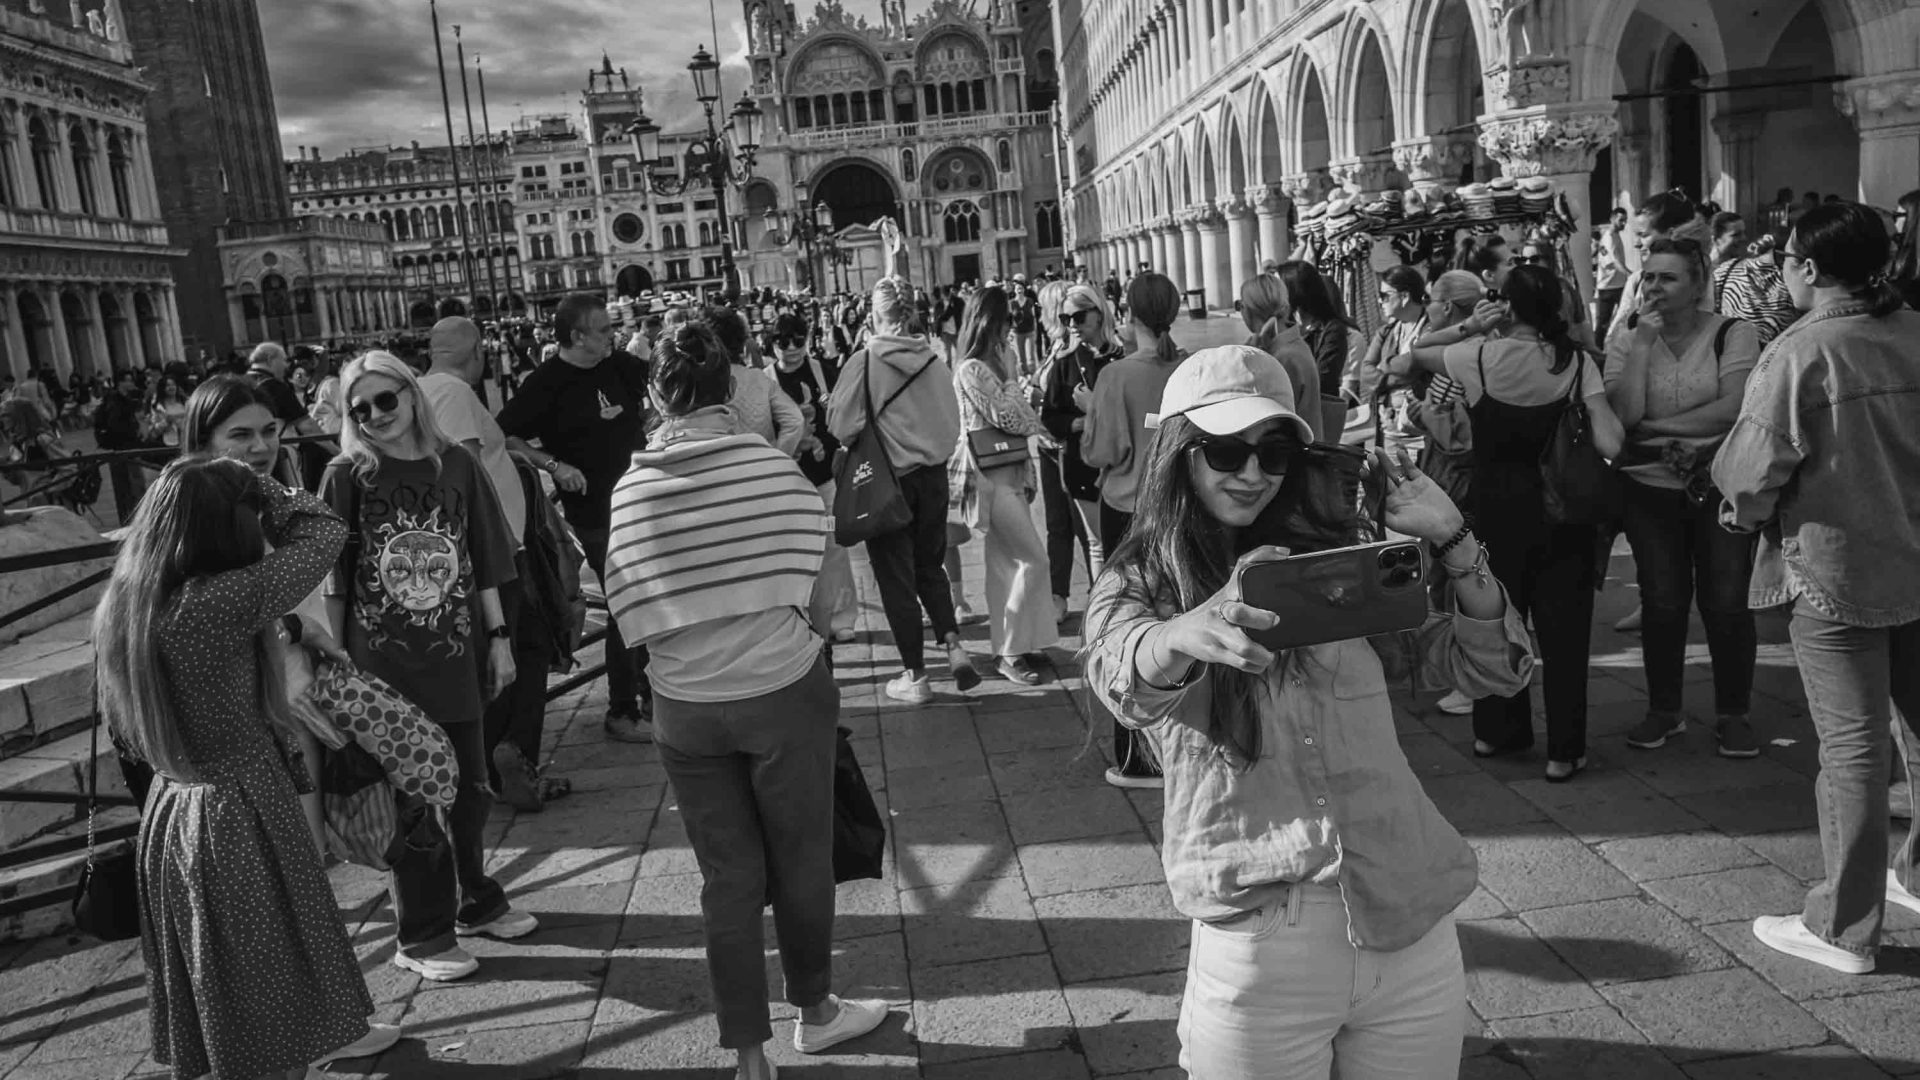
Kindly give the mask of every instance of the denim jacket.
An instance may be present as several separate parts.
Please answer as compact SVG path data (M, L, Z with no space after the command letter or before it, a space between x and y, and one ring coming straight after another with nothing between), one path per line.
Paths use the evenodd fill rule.
M1868 316L1860 303L1842 303L1811 312L1772 341L1751 375L1738 421L1714 460L1712 478L1724 496L1721 522L1732 530L1762 532L1748 599L1752 608L1766 608L1801 599L1832 621L1867 628L1895 626L1920 620L1920 468L1920 314L1904 309L1881 319Z
M1163 866L1176 908L1196 921L1220 921L1284 898L1285 885L1312 882L1338 886L1349 915L1349 940L1357 947L1389 952L1415 943L1470 894L1478 877L1474 852L1428 799L1398 743L1386 681L1379 658L1365 639L1309 646L1282 655L1268 672L1261 700L1261 756L1250 768L1207 736L1211 676L1202 667L1180 688L1156 688L1137 676L1136 653L1147 631L1173 612L1158 613L1126 590L1119 574L1099 579L1085 621L1098 629L1088 653L1088 684L1121 722L1150 736L1165 771ZM1416 654L1425 668L1472 696L1510 695L1529 682L1534 662L1523 620L1511 604L1499 622L1435 614L1419 632Z

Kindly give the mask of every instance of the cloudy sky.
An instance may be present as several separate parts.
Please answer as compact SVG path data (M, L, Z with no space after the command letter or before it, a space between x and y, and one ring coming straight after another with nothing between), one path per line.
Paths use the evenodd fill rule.
M603 51L644 90L647 113L670 128L693 122L697 113L685 64L698 46L714 47L707 0L442 0L439 5L456 133L464 139L452 26L460 25L470 67L476 55L484 59L489 115L495 131L509 127L517 116L576 111L589 67L598 69ZM445 141L427 0L258 0L275 90L283 145L290 158L299 146L317 146L329 158L356 146ZM715 0L722 57L732 61L723 71L723 90L730 103L744 86L744 15L740 0ZM879 0L846 0L848 9L878 21ZM811 0L795 3L804 20L812 8ZM473 91L476 128L481 123L476 87Z

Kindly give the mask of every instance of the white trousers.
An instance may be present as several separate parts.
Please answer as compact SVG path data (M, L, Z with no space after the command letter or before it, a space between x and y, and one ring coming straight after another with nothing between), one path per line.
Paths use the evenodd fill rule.
M1450 914L1412 946L1382 954L1349 944L1347 915L1337 888L1323 886L1294 887L1285 898L1224 926L1195 922L1180 1025L1181 1063L1193 1080L1328 1080L1336 1066L1339 1080L1455 1080L1459 1072L1466 1008L1464 968L1454 921Z
M1000 657L1037 652L1057 642L1058 634L1051 598L1046 551L1032 517L1023 482L1024 470L1018 467L1000 467L979 475L980 518L985 535L983 553L990 638L993 652Z

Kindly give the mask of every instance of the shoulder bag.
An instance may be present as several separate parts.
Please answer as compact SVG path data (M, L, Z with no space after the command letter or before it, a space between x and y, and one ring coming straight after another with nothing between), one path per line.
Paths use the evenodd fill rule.
M863 379L866 421L861 431L837 452L833 471L836 488L833 511L836 543L847 548L903 528L911 521L911 512L901 493L895 469L889 459L877 425L877 417L938 359L933 356L875 410L872 400L871 357L869 353Z
M1569 395L1553 433L1540 455L1539 466L1543 483L1543 508L1545 520L1553 524L1598 525L1618 518L1622 502L1619 474L1594 445L1591 418L1581 393L1586 358L1584 350L1577 355L1577 365Z
M968 449L977 470L983 473L995 468L1025 463L1029 457L1028 439L987 423L986 426L970 430L966 434ZM962 368L967 363L981 363L976 358L963 361Z
M87 792L87 858L71 900L71 909L76 929L105 941L129 940L140 936L141 922L135 853L123 841L110 852L101 852L96 846L96 817L99 803L98 786L99 728L105 723L96 706L90 737Z
M858 879L883 877L886 829L849 740L850 729L841 727L837 729L834 786L834 826L832 855L835 884Z

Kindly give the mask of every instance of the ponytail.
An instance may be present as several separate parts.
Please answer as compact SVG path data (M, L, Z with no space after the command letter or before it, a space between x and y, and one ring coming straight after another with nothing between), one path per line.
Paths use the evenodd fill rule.
M1883 275L1872 280L1862 289L1857 292L1855 297L1867 305L1869 316L1876 318L1882 318L1892 314L1905 306L1905 300L1899 290Z
M1881 318L1900 310L1905 300L1890 281L1887 272L1892 239L1879 213L1859 203L1842 201L1823 204L1805 212L1793 227L1791 244L1816 264L1822 273L1847 287L1873 318Z
M1159 361L1168 364L1176 363L1180 357L1170 332L1179 310L1180 295L1176 286L1165 276L1148 270L1135 276L1127 288L1128 306L1134 321L1156 337L1156 353Z

